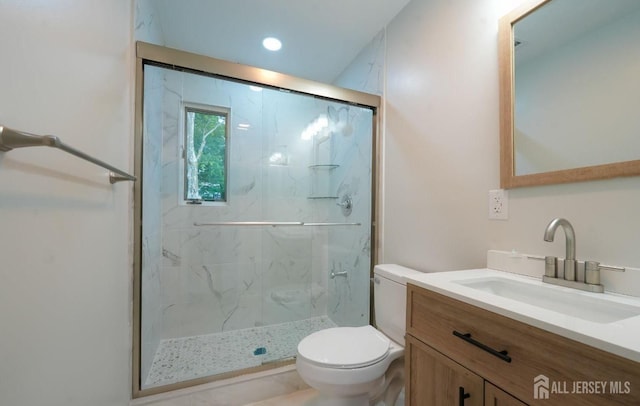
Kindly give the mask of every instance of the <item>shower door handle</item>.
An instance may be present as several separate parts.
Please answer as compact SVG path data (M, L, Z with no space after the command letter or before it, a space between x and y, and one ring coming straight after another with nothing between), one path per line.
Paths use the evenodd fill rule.
M330 278L333 279L339 276L348 277L348 273L349 272L345 271L336 272L332 270L330 274Z

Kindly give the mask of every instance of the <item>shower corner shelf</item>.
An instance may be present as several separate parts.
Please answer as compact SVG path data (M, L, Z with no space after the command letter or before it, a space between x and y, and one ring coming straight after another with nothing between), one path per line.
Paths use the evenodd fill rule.
M332 171L341 165L331 163L321 164L316 163L308 166L311 171L310 176L311 182L311 188L308 199L313 200L335 200L339 198L335 194L334 187L331 186L333 182L331 180L335 173Z
M341 165L335 164L316 164L312 165L309 165L309 169L318 170L332 170L337 168Z

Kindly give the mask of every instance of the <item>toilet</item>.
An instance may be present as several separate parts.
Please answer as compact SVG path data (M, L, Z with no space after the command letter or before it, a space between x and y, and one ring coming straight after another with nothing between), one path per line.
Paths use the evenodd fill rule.
M367 406L373 404L393 405L403 385L397 382L403 378L404 339L406 323L406 276L419 274L420 272L394 264L375 265L374 272L374 306L377 329L371 326L330 328L313 333L301 340L297 348L296 368L302 379L320 394L313 405L350 406Z

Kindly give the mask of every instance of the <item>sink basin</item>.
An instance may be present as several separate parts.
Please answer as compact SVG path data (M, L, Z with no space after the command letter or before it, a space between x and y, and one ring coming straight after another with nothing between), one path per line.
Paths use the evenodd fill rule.
M578 291L573 291L568 288L559 288L555 286L546 286L523 282L507 278L495 277L482 277L451 281L457 284L505 298L588 321L605 324L622 320L640 315L640 307L617 302L607 298L607 294L588 294Z

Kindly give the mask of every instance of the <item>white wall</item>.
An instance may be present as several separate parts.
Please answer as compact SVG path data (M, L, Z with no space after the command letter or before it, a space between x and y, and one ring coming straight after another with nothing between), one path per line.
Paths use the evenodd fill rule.
M637 211L640 201L640 177L518 189L509 191L509 221L488 221L488 189L499 188L499 131L497 53L497 19L524 1L520 0L501 1L497 0L413 0L387 28L385 162L385 196L383 261L399 263L421 269L444 270L486 266L486 249L516 249L524 252L564 256L564 238L560 232L555 243L543 242L542 235L547 223L555 217L565 217L573 223L577 236L577 254L580 259L591 259L614 265L639 266L640 260L637 254L640 243L640 216Z
M130 217L131 183L109 184L106 170L54 149L33 148L0 153L0 254L0 404L16 406L124 405L128 403L130 388L130 319L131 234ZM132 168L132 93L131 2L127 0L110 1L92 0L36 1L0 0L0 32L2 56L0 67L0 125L39 134L56 134L66 143L127 171Z
M487 191L498 184L498 117L497 18L510 8L499 1L477 1L413 0L387 27L386 86L385 90L384 197L383 261L399 263L422 270L448 270L482 265L486 250L489 227L487 216Z

